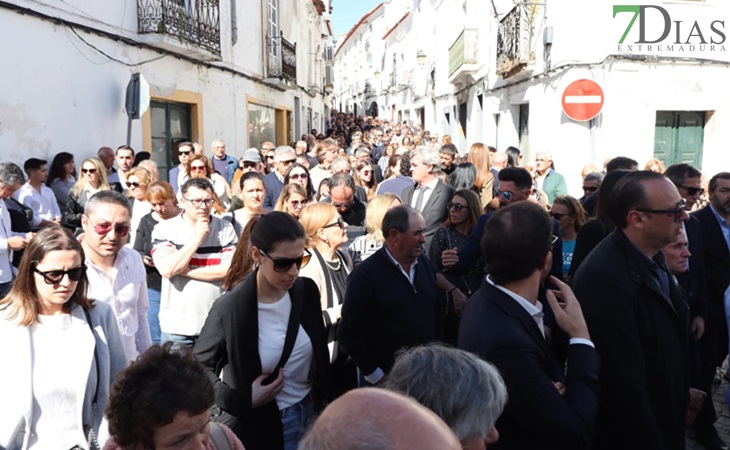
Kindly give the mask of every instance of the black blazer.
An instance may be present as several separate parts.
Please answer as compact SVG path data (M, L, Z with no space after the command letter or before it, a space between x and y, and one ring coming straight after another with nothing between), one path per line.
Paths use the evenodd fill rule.
M215 403L221 410L222 421L231 427L234 432L249 450L283 449L282 423L275 399L260 408L252 409L251 384L262 372L260 357L258 350L258 308L255 271L214 302L194 348L196 355L205 368L215 387ZM290 292L293 310L299 302L302 307L301 324L311 341L314 354L314 383L313 394L319 408L330 399L329 357L326 332L323 323L318 289L312 280L300 278ZM296 295L298 285L303 286L303 295ZM224 368L224 380L218 377Z
M568 349L567 378L534 320L516 300L484 280L481 287L468 301L460 325L458 347L476 354L495 365L504 379L508 392L508 402L496 425L501 437L494 449L587 449L590 445L598 410L599 387L598 383L599 357L595 349L585 344L570 345ZM559 381L566 385L566 393L562 397L552 383Z
M692 214L699 220L700 230L703 245L707 295L707 317L712 318L717 318L723 321L725 317L724 294L730 282L730 252L719 225L710 205ZM688 236L691 245L693 238ZM690 252L694 251L690 247Z
M690 317L694 319L696 317L707 318L707 285L705 264L704 245L700 221L695 217L691 215L688 221L685 222L685 227L687 234L688 244L688 248L691 254L689 261L690 271L676 275L676 276L685 293L686 299L690 309Z
M427 202L423 205L421 213L424 219L426 228L425 234L426 238L426 249L430 248L430 242L437 229L441 227L448 215L448 211L446 206L450 201L455 191L452 187L444 183L439 180L429 198ZM415 184L404 189L402 193L402 198L403 204L411 205L416 186Z
M616 230L607 237L589 254L576 273L572 285L576 296L580 301L591 336L602 359L601 374L601 397L594 444L594 449L679 450L685 448L685 434L689 384L686 364L688 340L688 311L679 287L670 276L670 297L665 295L656 276L650 270L646 258L631 243L621 230Z
M283 181L280 181L275 170L264 176L265 196L262 207L270 211L274 209L284 186Z

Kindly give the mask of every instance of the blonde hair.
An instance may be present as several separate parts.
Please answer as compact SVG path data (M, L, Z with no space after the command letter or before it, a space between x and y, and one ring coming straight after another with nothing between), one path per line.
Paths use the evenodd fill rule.
M306 244L307 248L312 248L319 239L318 233L320 229L327 225L331 218L335 215L339 216L337 209L330 203L313 203L307 205L302 211L299 220L305 230L306 236Z
M100 178L99 190L107 190L111 189L108 183L106 168L100 159L95 157L91 157L83 160L79 169L79 173L85 164L90 163L94 165ZM70 193L74 196L78 196L85 187L86 183L82 174L80 174Z
M382 222L385 215L390 208L392 203L397 200L402 203L399 197L391 193L384 193L374 197L367 205L365 221L367 235L373 238L376 242L381 243L385 240L382 230Z
M569 215L573 215L575 218L574 224L574 228L576 232L585 224L587 220L585 211L582 206L580 202L575 198L569 195L561 195L554 198L553 204L560 204L566 207L569 211Z
M474 165L476 169L476 177L474 185L477 190L481 190L484 185L490 178L493 180L493 175L490 170L490 153L487 146L480 142L475 142L470 148L468 156L468 161Z
M140 167L134 167L128 172L126 176L128 181L130 177L134 176L138 178L140 184L146 186L144 187L149 187L152 181L152 177L150 173L147 169ZM131 194L128 190L127 195L129 197L131 197Z
M651 171L651 167L655 165L656 165L658 169L658 173L664 173L665 169L665 166L663 162L655 158L651 158L653 159L648 160L643 170L647 170Z
M309 198L306 189L298 183L291 183L284 186L275 206L274 211L288 212L287 209L286 202L288 201L292 194L298 194L302 196L305 202Z

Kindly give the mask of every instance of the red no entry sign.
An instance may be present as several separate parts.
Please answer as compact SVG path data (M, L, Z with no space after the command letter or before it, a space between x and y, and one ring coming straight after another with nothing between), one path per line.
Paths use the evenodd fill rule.
M564 90L562 97L562 108L566 115L572 119L578 121L587 121L592 119L600 113L604 102L604 96L603 91L599 84L589 79L581 79L573 82Z

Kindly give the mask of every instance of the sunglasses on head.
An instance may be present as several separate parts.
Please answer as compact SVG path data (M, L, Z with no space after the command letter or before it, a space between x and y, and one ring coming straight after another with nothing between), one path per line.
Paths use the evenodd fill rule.
M131 227L130 225L114 225L106 223L98 224L93 224L94 230L98 235L102 236L106 235L114 229L116 235L121 236L121 237L126 236L129 234Z
M340 217L339 217L336 222L331 223L326 225L322 227L324 229L333 227L337 226L342 229L344 229L345 225L345 224L342 218Z
M592 186L583 186L582 189L587 192L594 192L598 190L598 187Z
M452 209L457 212L458 212L467 207L467 206L462 204L456 203L449 203L445 206L447 206L447 210L451 210Z
M88 173L92 174L97 172L97 169L95 168L88 169L82 168L81 170L82 174L84 174Z
M305 249L305 254L298 258L273 258L268 255L263 251L259 249L259 253L272 261L274 270L276 272L284 273L290 270L292 266L296 264L298 270L307 265L311 258L311 253Z
M689 196L693 196L698 194L701 195L704 193L704 188L698 188L679 185L677 186L686 190L687 190Z
M74 282L79 281L86 268L85 266L81 266L67 270L59 270L41 271L34 267L33 270L36 273L42 276L46 284L51 285L58 284L63 280L64 276L68 275L69 279Z

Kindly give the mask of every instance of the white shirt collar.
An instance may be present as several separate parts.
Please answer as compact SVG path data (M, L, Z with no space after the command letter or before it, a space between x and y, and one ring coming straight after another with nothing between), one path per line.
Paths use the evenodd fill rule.
M543 321L544 315L542 305L538 300L534 305L523 297L499 285L495 284L488 275L485 277L487 282L506 294L517 302L535 321L543 336L545 338L545 333Z

